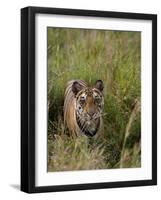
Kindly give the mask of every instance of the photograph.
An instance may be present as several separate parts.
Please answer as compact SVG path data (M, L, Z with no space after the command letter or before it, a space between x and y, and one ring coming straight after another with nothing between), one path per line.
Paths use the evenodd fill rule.
M133 31L109 30L57 27L47 27L47 119L47 157L47 172L54 172L83 170L93 170L127 168L141 168L141 109L141 31Z

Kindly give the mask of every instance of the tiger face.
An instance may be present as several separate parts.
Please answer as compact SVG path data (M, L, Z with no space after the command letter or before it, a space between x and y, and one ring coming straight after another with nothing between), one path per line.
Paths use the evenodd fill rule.
M75 110L76 120L79 127L81 131L81 133L91 137L95 135L97 132L100 126L100 118L101 118L104 101L103 94L102 95L103 87L103 83L101 80L97 80L94 87L88 87L84 88L82 85L75 81L72 86L72 90L75 95L76 102L75 105Z

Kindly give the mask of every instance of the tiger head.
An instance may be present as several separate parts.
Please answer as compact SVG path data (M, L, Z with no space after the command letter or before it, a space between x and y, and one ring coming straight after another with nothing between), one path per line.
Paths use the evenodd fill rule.
M95 87L83 87L79 82L75 81L72 86L72 90L75 95L76 102L75 105L75 112L77 125L78 125L80 129L82 134L86 134L85 135L90 137L94 136L97 132L100 126L100 122L102 113L102 110L104 102L103 93L103 83L101 80L97 80L94 86Z

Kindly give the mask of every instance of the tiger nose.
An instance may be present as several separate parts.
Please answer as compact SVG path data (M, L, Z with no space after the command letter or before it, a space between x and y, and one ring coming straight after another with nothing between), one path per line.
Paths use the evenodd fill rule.
M94 114L95 113L94 110L90 110L87 112L90 117L92 117Z

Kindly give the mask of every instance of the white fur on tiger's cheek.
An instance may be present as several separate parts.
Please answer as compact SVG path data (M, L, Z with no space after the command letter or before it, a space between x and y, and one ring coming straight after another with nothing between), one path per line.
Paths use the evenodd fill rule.
M93 97L99 96L98 95L98 93L94 92L93 93Z
M78 104L77 109L78 113L81 115L83 111L82 107L79 105Z
M84 93L80 95L82 96L81 97L87 98L85 97L88 96Z
M74 108L76 109L77 108L76 101L72 102L74 103Z

